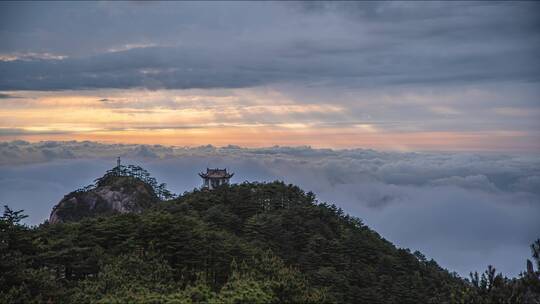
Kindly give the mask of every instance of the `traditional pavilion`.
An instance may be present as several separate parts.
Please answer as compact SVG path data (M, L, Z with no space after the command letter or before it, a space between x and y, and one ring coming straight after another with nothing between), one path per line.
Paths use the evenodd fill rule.
M229 180L235 173L228 173L226 169L218 169L220 168L211 169L207 168L206 173L199 173L199 175L203 180L202 189L207 189L211 190L221 185L229 184Z

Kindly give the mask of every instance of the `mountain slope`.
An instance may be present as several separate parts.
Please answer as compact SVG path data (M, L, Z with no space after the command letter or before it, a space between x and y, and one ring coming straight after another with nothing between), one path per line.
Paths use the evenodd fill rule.
M335 206L317 202L313 194L305 192L295 186L273 181L273 183L249 183L220 187L213 191L192 191L175 199L156 203L138 213L95 213L78 221L67 221L30 228L17 224L19 215L7 209L1 220L0 303L315 303L495 303L503 301L510 303L527 303L539 299L540 272L531 270L520 280L508 280L492 273L470 283L439 267L435 261L427 261L421 253L397 248L356 219L345 214ZM113 178L118 182L123 185L122 179Z
M339 302L392 303L414 303L441 302L445 299L449 299L452 288L462 285L463 281L439 267L434 261L426 261L421 254L412 255L409 251L397 248L364 225L357 219L344 214L341 210L331 205L317 203L312 193L305 193L296 186L276 182L267 184L249 183L228 187L223 187L211 192L197 191L185 195L175 201L162 204L160 208L170 214L194 213L216 230L229 232L264 250L270 250L284 260L286 264L295 266L306 276L313 285L327 290L329 297Z

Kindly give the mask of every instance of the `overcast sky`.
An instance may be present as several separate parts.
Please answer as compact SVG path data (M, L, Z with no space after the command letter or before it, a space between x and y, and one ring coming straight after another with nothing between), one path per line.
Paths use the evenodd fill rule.
M395 150L465 150L537 152L540 148L539 56L540 50L540 5L533 2L488 3L484 2L328 2L184 3L168 2L2 3L0 10L0 139L85 139L118 142L194 145L206 144L256 146L306 144L319 147L366 147Z

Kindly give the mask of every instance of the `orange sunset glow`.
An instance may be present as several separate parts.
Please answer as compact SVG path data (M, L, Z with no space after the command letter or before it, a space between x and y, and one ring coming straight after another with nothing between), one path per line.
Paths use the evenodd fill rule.
M330 148L352 148L359 147L388 150L408 151L416 150L473 151L533 151L540 147L538 135L529 130L511 129L480 129L474 124L465 129L443 129L431 130L429 124L436 124L442 121L450 123L467 119L468 114L452 104L467 96L439 96L451 101L445 106L431 105L431 101L424 95L365 96L362 91L352 98L362 101L359 105L347 101L351 98L350 93L342 96L344 102L332 103L318 101L307 102L295 96L291 96L277 89L254 88L227 90L126 90L44 92L18 91L8 93L14 97L5 100L0 116L0 139L8 141L19 139L34 142L48 140L87 140L114 143L133 143L184 146L196 146L210 144L221 146L232 144L248 147L262 147L276 145L294 146L301 145ZM385 101L390 105L389 113L412 105L430 113L431 117L413 120L400 118L396 121L384 117L380 120L363 113L363 108L380 111L378 103ZM539 113L520 112L506 108L495 108L489 115L513 119L534 119ZM489 126L494 125L493 118L485 122L480 116L479 121ZM410 103L392 102L394 98L409 99ZM481 98L490 98L486 92Z

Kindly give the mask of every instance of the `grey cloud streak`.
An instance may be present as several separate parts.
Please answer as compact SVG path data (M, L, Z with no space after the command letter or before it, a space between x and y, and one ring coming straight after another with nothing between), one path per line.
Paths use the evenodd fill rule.
M1 93L0 94L0 99L14 99L25 98L23 97L9 94Z
M116 156L121 155L126 163L140 163L177 194L192 189L200 184L196 173L206 167L227 167L236 173L234 182L283 180L315 192L320 200L334 203L352 215L357 216L384 236L400 246L418 249L450 269L464 275L473 270L481 270L491 263L508 275L514 276L524 269L524 261L529 255L528 245L540 234L540 160L539 156L465 153L404 153L357 149L346 150L314 149L307 147L274 147L250 149L233 146L220 147L204 146L191 148L154 145L114 145L89 142L50 142L32 143L17 141L0 144L0 190L0 202L28 211L31 223L38 223L46 218L50 209L64 194L88 183L115 164Z

